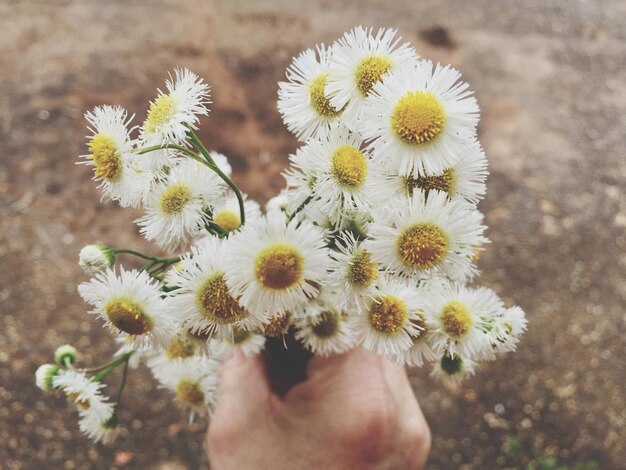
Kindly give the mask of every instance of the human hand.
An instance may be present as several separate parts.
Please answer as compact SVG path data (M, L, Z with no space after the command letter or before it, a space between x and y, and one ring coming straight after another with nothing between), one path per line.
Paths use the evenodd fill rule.
M208 447L211 466L216 469L304 469L313 468L336 469L421 469L425 463L430 447L430 431L410 385L404 367L361 349L357 349L344 354L327 357L313 357L308 364L307 380L296 385L282 398L271 392L262 356L247 358L238 350L223 364L220 381L220 398L210 424L208 435Z

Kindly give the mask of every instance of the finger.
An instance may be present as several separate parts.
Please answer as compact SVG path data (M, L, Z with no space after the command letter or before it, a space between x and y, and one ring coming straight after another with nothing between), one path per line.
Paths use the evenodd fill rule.
M378 367L378 360L376 355L361 348L356 348L341 354L336 354L328 356L313 356L309 362L307 369L307 376L311 378L318 375L324 375L329 374L336 375L337 372L344 369L360 370L365 368Z
M353 384L367 382L374 377L379 377L382 373L379 359L376 355L359 348L344 353L327 356L315 356L311 358L307 367L307 380L294 386L285 397L285 402L294 403L306 401L313 401L322 397L327 400L335 396L347 393L353 388Z
M232 403L236 406L240 407L247 406L254 406L266 401L270 392L269 385L264 363L262 358L259 354L252 357L246 357L238 347L233 348L232 356L225 360L220 369L220 378L218 387L220 402L227 404Z

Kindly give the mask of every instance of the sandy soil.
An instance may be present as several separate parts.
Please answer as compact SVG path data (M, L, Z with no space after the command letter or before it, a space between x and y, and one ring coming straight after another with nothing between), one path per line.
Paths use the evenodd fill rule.
M626 4L618 0L594 1L485 0L473 1L319 1L99 0L0 0L0 468L206 468L203 422L189 427L166 393L156 389L145 370L133 374L122 420L127 429L114 448L93 446L77 432L75 417L61 398L46 396L34 387L33 372L59 344L69 340L82 350L85 364L114 348L99 324L88 317L75 285L85 278L75 262L81 245L97 240L149 250L131 222L138 214L102 203L86 169L75 164L77 154L85 153L83 111L101 103L121 104L142 118L147 101L173 66L189 66L213 85L214 111L203 123L202 136L215 148L231 156L236 180L252 197L265 201L283 185L280 173L296 143L283 126L275 107L277 82L294 54L321 41L330 42L355 24L394 26L417 46L422 56L458 66L476 91L483 115L480 132L491 166L487 200L483 203L492 242L480 263L484 273L480 281L527 311L531 326L517 353L483 368L458 391L447 391L429 379L425 370L412 372L415 387L435 437L429 469L522 467L532 453L554 457L566 465L593 460L603 468L623 468L626 393L625 326L626 216L624 148Z

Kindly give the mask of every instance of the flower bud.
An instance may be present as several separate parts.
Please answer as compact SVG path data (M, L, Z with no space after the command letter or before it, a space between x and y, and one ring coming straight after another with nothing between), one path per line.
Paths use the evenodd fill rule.
M36 382L37 386L44 391L51 391L55 388L53 384L53 379L59 371L59 367L54 364L42 364L37 370L35 374Z
M86 245L80 252L79 257L79 264L86 273L91 275L95 275L113 266L115 260L115 256L113 251L105 245L102 244Z
M72 346L67 344L59 347L55 350L54 357L55 361L58 365L65 366L68 362L73 365L76 361L77 357L77 350Z

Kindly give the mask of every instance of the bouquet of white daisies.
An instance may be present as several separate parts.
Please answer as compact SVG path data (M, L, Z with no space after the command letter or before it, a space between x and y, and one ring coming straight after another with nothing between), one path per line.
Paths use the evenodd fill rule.
M81 297L93 308L89 311L109 328L121 347L109 362L93 368L78 368L76 348L65 344L56 351L54 364L41 365L35 377L42 390L64 392L80 413L79 428L95 441L112 441L118 429L118 412L128 370L143 361L161 385L173 392L178 402L195 413L204 414L215 405L219 362L234 345L248 355L260 354L268 339L287 335L313 354L330 355L361 347L411 367L433 364L433 374L453 383L472 373L477 362L495 359L498 354L513 350L527 325L523 310L506 306L491 289L465 286L477 275L476 261L486 240L483 216L475 206L485 194L486 159L475 134L480 110L468 86L455 69L420 59L411 44L401 43L394 30L356 28L330 46L303 51L286 70L287 81L279 83L278 108L288 129L302 142L285 173L286 187L261 210L258 203L247 198L230 179L231 169L225 156L206 149L196 133L200 116L208 115L209 87L188 69L176 70L150 106L142 126L135 127L122 107L100 106L85 115L89 125L88 152L79 162L91 167L104 195L125 207L143 208L144 215L136 220L140 233L170 254L166 258L98 243L81 249L80 264L92 278L77 287ZM123 371L116 394L106 394L104 380L114 369ZM118 260L125 257L141 260L141 269L125 269Z

